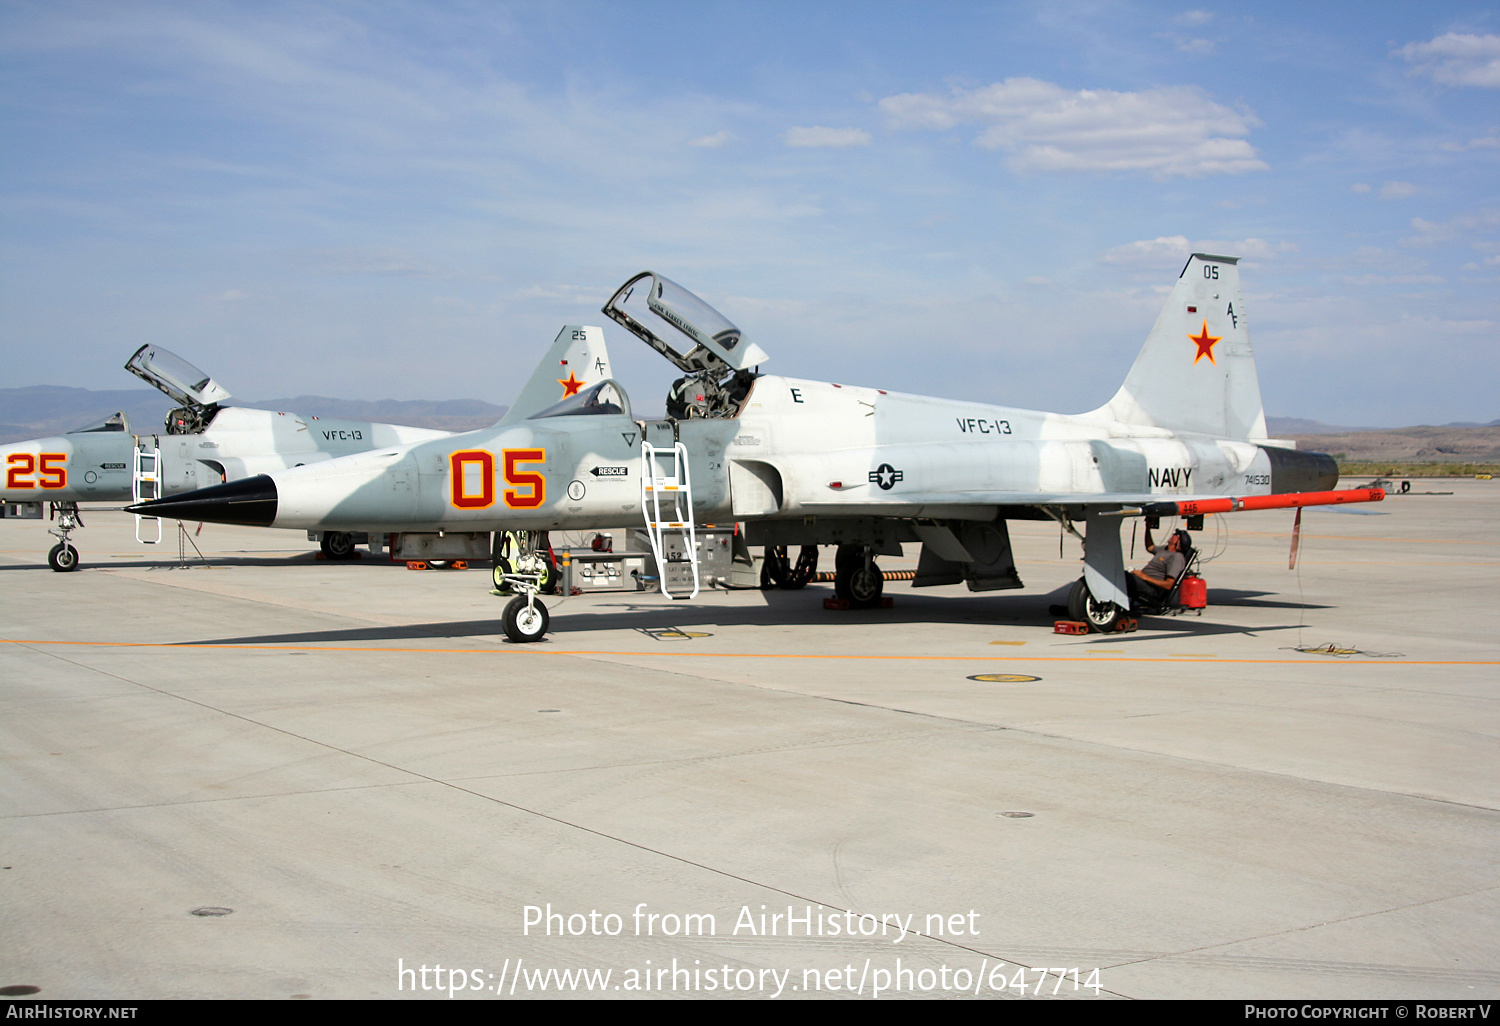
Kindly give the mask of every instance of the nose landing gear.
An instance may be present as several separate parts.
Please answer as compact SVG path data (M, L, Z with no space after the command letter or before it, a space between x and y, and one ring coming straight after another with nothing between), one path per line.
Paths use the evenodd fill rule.
M79 555L75 547L71 545L69 538L70 533L83 525L76 502L53 503L52 512L57 518L57 529L49 529L49 533L58 538L60 543L51 549L48 555L48 564L54 572L69 572L77 570L79 566Z
M546 634L550 624L550 615L538 595L549 588L555 577L545 533L525 531L496 534L493 576L495 587L492 593L498 596L513 595L503 611L502 625L507 638L517 644L537 642Z

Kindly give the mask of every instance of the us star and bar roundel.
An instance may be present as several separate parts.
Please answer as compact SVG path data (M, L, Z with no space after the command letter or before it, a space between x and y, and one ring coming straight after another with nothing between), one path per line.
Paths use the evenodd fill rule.
M457 450L450 454L450 502L454 507L462 509L485 509L495 503L495 466L493 454L483 449ZM503 479L510 487L503 491L505 506L515 509L539 508L545 501L545 479L542 473L518 469L518 464L545 463L546 457L544 448L502 450Z

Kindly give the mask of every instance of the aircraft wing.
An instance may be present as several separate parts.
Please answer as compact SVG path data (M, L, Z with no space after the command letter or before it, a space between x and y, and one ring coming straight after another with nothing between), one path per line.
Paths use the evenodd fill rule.
M1250 510L1382 501L1386 492L1378 487L1338 490L1238 496L1226 494L1178 495L1145 492L1093 493L992 491L981 489L932 493L903 493L898 501L875 494L865 499L851 496L821 501L804 501L799 505L822 514L940 516L946 507L1032 506L1087 507L1108 507L1127 515L1192 516Z

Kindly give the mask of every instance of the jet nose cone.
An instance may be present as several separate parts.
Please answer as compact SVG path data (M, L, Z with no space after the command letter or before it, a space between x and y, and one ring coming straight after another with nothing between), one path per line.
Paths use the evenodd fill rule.
M164 518L250 526L271 527L277 515L278 497L275 481L266 474L126 507L128 512Z

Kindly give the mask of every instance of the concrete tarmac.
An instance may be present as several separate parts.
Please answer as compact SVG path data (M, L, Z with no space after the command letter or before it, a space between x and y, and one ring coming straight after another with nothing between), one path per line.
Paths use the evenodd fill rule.
M1044 522L1011 524L1025 591L982 594L888 583L891 610L824 611L831 585L781 592L706 592L690 603L625 593L550 600L553 634L538 646L506 643L485 570L412 572L385 561L321 562L297 533L205 526L196 540L209 560L175 570L177 541L138 547L128 515L86 513L79 573L48 571L45 522L0 523L0 986L39 987L36 998L351 998L844 996L1142 998L1496 998L1500 993L1500 481L1418 482L1411 494L1354 512L1306 511L1298 571L1287 571L1291 510L1211 518L1199 538L1211 603L1203 615L1144 620L1133 635L1056 636L1049 610L1080 572L1078 543Z

